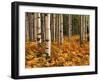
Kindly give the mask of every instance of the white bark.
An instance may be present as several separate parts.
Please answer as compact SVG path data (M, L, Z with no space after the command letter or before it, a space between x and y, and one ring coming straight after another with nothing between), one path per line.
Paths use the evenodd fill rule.
M38 24L37 29L37 42L40 43L41 43L41 22L40 13L37 14L38 20L37 26Z
M45 22L46 34L46 48L45 52L48 53L49 57L51 54L51 38L50 25L50 14L46 14L45 17Z

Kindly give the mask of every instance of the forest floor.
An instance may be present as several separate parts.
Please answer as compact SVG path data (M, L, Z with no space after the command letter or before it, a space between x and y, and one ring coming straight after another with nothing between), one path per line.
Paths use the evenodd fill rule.
M25 47L25 67L28 68L43 67L51 67L60 66L58 67L63 66L78 66L89 65L89 42L84 42L80 47L80 43L79 36L72 36L69 42L69 39L66 37L64 37L64 43L61 45L60 46L56 43L52 43L51 46L51 56L48 56L47 52L46 54L45 51L45 43L40 43L42 44L38 45L34 42L26 42Z

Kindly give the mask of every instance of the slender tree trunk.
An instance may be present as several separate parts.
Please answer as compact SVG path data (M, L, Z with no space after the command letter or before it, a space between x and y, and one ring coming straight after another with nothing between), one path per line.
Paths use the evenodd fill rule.
M85 41L85 27L86 29L85 20L85 16L83 16L83 41Z
M45 29L44 18L44 14L41 14L41 38L43 43L45 40Z
M43 39L45 42L46 38L46 34L45 23L45 15L43 13L43 27L44 39Z
M58 39L58 17L56 13L56 16L55 21L56 19L55 24L56 24L55 28L56 32L55 30L55 35L56 39L55 39L57 43Z
M28 17L28 13L26 13L25 16L25 40L26 42L29 41L29 26Z
M31 35L32 37L31 39L33 42L34 38L34 16L32 12L31 14Z
M51 40L53 41L54 34L53 29L54 31L53 20L53 14L50 14L50 24L51 36Z
M87 30L88 38L87 36L88 40L89 41L90 32L89 34L90 30L90 16L87 16Z
M34 13L34 41L37 42L37 13Z
M86 41L90 40L89 39L89 16L86 16Z
M33 14L32 13L28 13L28 17L29 25L29 40L32 41L33 41Z
M60 18L61 19L60 22L61 20L60 24L61 28L60 26L60 39L61 37L60 41L61 39L61 44L63 44L63 15L61 13Z
M54 27L53 32L54 35L53 36L53 40L55 43L55 25L56 17L54 13L53 15L53 29Z
M87 16L85 16L85 39L87 42Z
M60 47L60 40L61 42L60 34L62 33L60 33L61 21L60 23L61 18L59 14L58 16L58 44Z
M56 23L57 21L56 30L56 40L59 45L59 15L57 13Z
M72 35L72 15L67 16L69 17L69 22L68 20L69 24L68 23L69 27L69 29L68 27L69 31L69 41Z
M38 20L37 25L38 25L37 28L37 42L40 43L41 43L41 20L40 13L37 13Z
M81 14L80 19L80 46L82 46L83 42L83 16Z
M46 23L45 21L46 34L46 41L45 39L46 43L46 50L45 51L50 57L51 53L51 39L50 26L50 14L45 14L45 19Z

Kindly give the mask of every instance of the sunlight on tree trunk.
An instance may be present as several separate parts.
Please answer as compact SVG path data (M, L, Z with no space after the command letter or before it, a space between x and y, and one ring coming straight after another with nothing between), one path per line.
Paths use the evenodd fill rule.
M37 26L38 24L37 29L37 42L40 43L41 43L41 22L40 13L37 14L38 18L38 22Z
M46 49L45 51L50 57L51 53L51 38L50 25L50 14L45 14L45 19L46 23L45 21L46 33Z

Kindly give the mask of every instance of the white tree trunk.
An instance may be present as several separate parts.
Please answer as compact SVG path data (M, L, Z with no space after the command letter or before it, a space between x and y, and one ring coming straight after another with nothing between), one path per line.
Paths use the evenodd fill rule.
M38 20L37 26L38 24L37 29L37 42L40 43L41 43L41 22L40 13L37 14Z
M46 34L46 48L45 52L48 53L49 57L51 54L51 38L50 25L50 14L45 14L45 22Z

